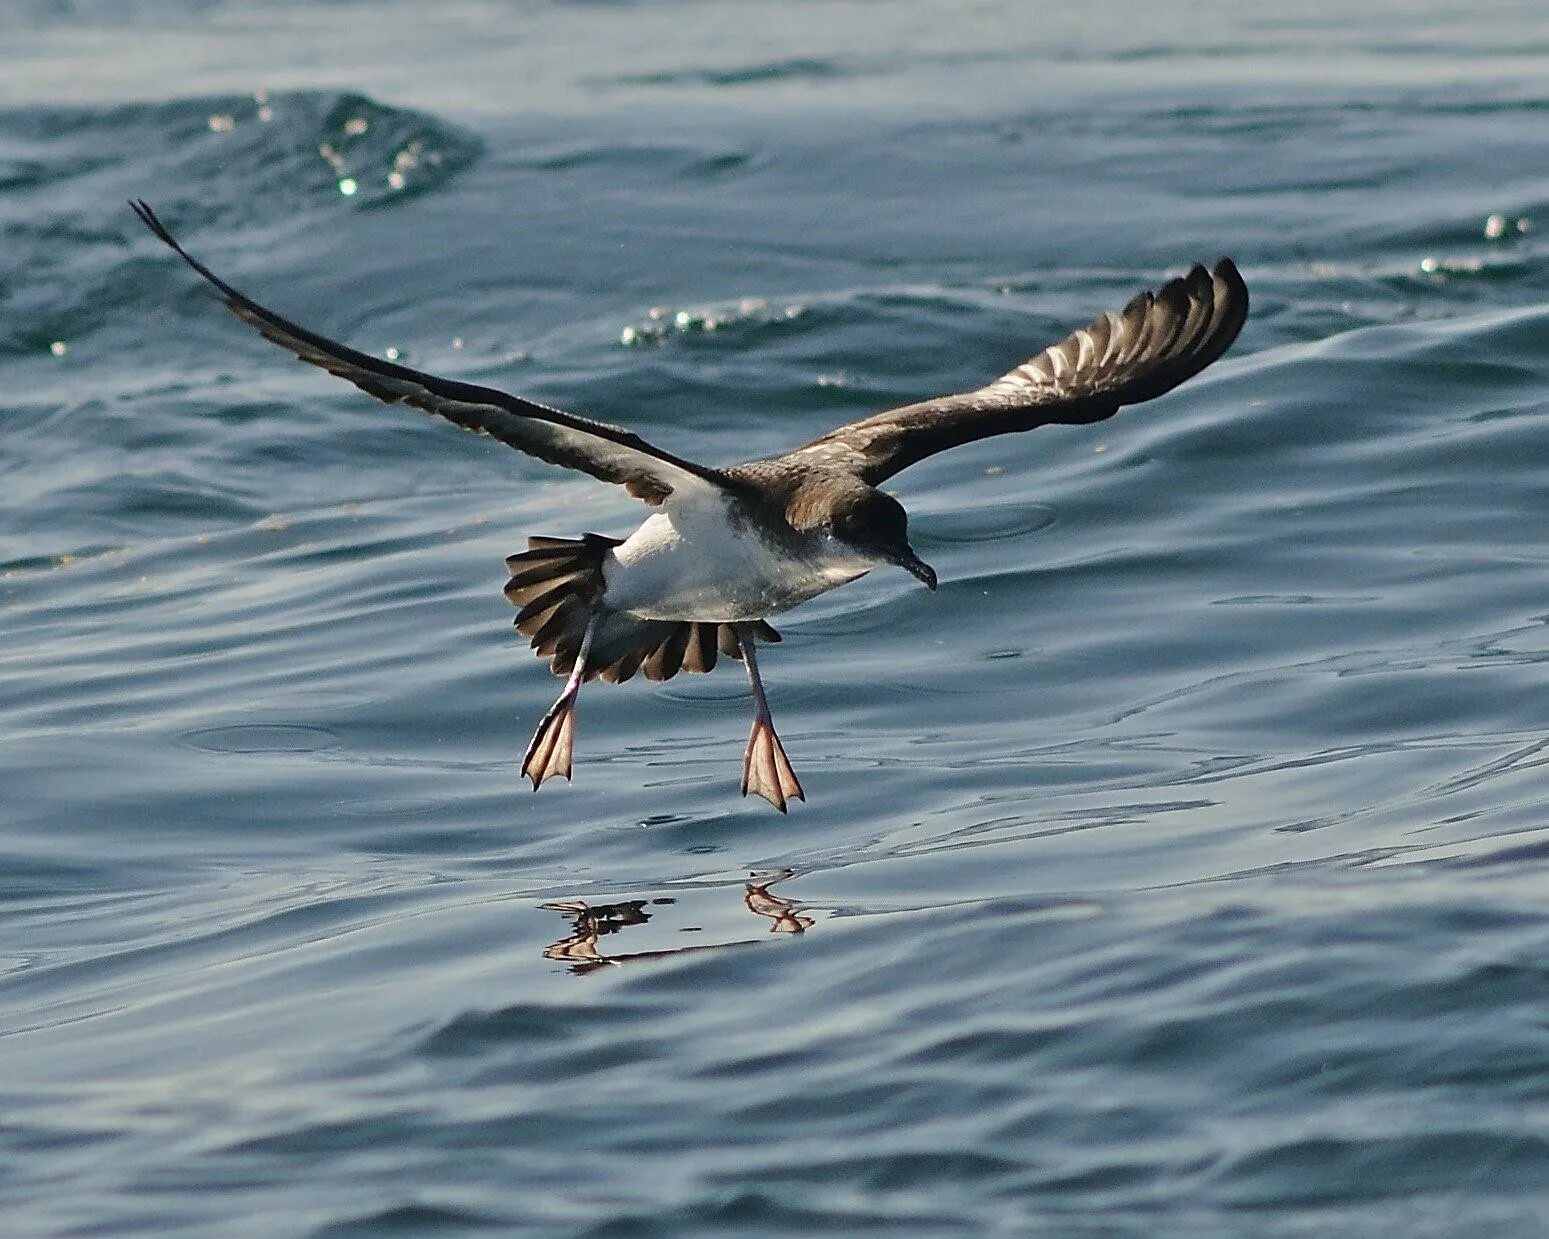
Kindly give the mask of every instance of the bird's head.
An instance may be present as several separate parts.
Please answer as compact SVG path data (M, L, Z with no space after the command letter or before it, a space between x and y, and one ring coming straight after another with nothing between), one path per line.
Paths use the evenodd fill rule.
M872 487L862 484L837 496L829 517L824 523L826 532L870 561L891 564L905 569L932 590L937 588L936 572L920 558L909 544L907 513L901 504L889 495Z

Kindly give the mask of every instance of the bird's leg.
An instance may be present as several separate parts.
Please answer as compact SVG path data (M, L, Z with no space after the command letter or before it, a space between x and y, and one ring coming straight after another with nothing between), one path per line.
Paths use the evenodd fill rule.
M773 726L767 700L758 671L752 624L738 622L734 627L748 673L755 704L755 716L745 755L741 790L743 795L754 793L763 797L783 813L787 811L788 799L805 800L804 792L792 769Z
M599 615L594 611L588 618L574 666L559 697L543 718L535 732L524 758L522 774L531 779L535 792L550 776L561 775L567 780L571 779L575 706L584 675Z

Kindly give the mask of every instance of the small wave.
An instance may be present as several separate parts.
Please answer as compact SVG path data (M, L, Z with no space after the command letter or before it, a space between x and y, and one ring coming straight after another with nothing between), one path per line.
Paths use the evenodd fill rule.
M82 564L106 558L123 552L123 546L109 544L84 546L77 549L49 554L20 556L0 561L0 579L20 575L69 569Z
M653 306L644 317L624 326L618 339L626 348L665 343L672 339L712 336L724 339L743 337L765 328L787 324L802 317L807 308L799 301L777 301L772 303L761 297L746 297L741 299L691 307Z
M489 1214L422 1204L396 1204L357 1217L328 1224L313 1233L315 1239L342 1239L357 1236L403 1235L407 1236L452 1233L460 1233L465 1230L502 1228L509 1223Z
M348 92L260 93L105 107L36 107L0 112L0 354L64 356L69 343L112 315L140 283L125 273L143 251L125 249L143 235L123 204L127 198L146 196L181 230L210 224L298 226L312 210L374 207L437 188L476 159L482 147L475 137L438 118Z
M1490 281L1506 281L1519 278L1531 271L1529 264L1519 259L1507 257L1488 257L1476 254L1456 255L1426 255L1417 262L1414 271L1394 278L1391 282L1400 289L1407 291L1417 286L1430 285L1458 279Z
M350 197L363 206L434 188L471 163L481 151L480 140L451 123L412 109L395 108L355 93L258 91L250 95L210 97L110 107L44 107L0 112L0 133L7 156L0 160L0 182L11 195L46 192L55 209L33 224L42 229L74 228L79 237L103 240L129 232L122 214L123 199L139 192L193 220L228 218L233 208L272 217L276 199L316 201L319 195ZM8 235L24 221L3 220Z
M521 1003L499 1009L470 1011L459 1014L423 1037L418 1047L420 1053L433 1057L464 1056L484 1053L491 1047L527 1043L539 1045L562 1044L604 1023L610 1013L608 1008L582 1005L557 1006L537 1003Z

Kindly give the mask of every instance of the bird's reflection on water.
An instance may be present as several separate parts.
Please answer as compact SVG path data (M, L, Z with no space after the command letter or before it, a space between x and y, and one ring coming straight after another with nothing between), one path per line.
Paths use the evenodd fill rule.
M671 897L594 905L579 899L550 902L540 906L572 918L571 934L549 945L543 952L546 959L571 964L570 971L579 976L603 967L754 945L766 939L754 938L626 953L606 953L598 948L599 939L651 921L650 907L676 904ZM771 922L768 932L776 934L801 934L815 924L814 918L804 915L800 904L771 891L772 885L795 876L789 869L769 874L752 874L744 887L743 902L748 911Z

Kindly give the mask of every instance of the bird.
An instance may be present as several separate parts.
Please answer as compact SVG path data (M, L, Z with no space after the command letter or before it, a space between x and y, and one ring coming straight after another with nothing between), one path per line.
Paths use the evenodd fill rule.
M415 407L542 460L617 485L652 509L627 538L530 536L526 551L509 556L505 596L520 609L514 624L565 685L532 736L521 769L536 791L550 778L572 776L577 699L583 683L627 681L638 671L654 682L714 669L719 654L744 663L755 713L743 758L741 789L786 812L791 801L807 799L775 729L759 668L757 647L782 640L767 620L879 568L898 567L936 591L939 577L910 545L907 510L881 485L922 459L983 438L1051 425L1086 425L1169 392L1216 361L1236 339L1248 315L1249 291L1235 263L1226 257L1140 293L976 390L928 398L840 426L781 454L717 468L659 448L628 429L568 413L487 386L441 377L373 356L298 325L246 296L188 253L144 200L129 203L143 224L220 294L228 308L267 339L382 401Z

